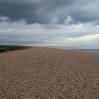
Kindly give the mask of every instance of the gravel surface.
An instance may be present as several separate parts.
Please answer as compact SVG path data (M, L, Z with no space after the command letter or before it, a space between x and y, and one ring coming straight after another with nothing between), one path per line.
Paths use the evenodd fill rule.
M35 48L31 49L19 50L0 54L0 99L99 99L99 56L98 54L94 54L83 52L71 51L59 49L51 48Z

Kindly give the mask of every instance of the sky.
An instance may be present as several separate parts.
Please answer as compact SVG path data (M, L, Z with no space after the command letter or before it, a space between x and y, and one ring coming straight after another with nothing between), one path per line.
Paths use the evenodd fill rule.
M99 39L99 0L0 0L0 45L20 45L39 46L69 46L83 48L99 48L99 43L98 45Z

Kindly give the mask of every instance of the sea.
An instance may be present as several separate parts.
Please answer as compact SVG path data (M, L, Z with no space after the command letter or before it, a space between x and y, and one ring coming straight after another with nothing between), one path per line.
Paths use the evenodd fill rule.
M99 54L99 49L85 49L87 48L82 49L78 48L80 49L76 48L74 48L63 46L47 46L47 48L56 48L60 49L73 50L82 52L86 52L90 53Z

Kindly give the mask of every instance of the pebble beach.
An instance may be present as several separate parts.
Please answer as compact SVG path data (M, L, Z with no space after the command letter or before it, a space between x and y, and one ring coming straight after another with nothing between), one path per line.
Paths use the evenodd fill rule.
M99 99L99 54L95 54L84 52L73 51L60 49L52 48L47 48L40 47L36 48L22 50L18 50L0 54L0 99Z

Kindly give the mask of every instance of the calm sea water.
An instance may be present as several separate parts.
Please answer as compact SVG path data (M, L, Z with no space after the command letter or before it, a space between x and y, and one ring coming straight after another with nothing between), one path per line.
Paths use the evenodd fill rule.
M70 48L63 46L47 46L50 48L54 48L63 49L70 50L74 50L83 52L87 52L92 53L99 54L99 49L80 49Z
M99 54L99 49L72 49L78 51L79 51L92 53Z

